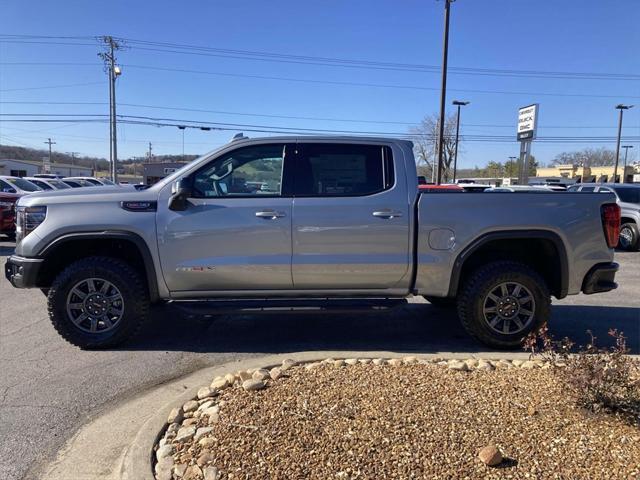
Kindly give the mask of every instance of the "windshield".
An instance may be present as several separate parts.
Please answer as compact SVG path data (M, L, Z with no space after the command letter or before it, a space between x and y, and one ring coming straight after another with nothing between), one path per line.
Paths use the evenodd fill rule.
M39 187L44 190L51 190L54 188L43 181L36 179L31 179L30 182L33 183Z
M6 181L13 185L21 190L30 192L41 191L42 189L36 185L28 181L21 178L6 178Z
M103 183L101 184L108 185L115 185L115 183L110 180L105 178L98 179Z
M615 190L621 202L630 203L640 204L640 188L634 187L615 187Z
M53 179L49 180L49 182L51 185L57 189L66 189L71 188L71 187L62 181Z

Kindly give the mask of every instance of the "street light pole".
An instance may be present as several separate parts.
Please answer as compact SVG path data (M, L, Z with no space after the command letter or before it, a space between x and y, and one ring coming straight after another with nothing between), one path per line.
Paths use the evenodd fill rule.
M631 105L619 104L614 108L619 109L619 121L618 130L616 151L615 164L613 178L613 183L616 183L617 179L617 172L619 161L620 146L623 116L623 111L634 107Z
M117 141L116 90L115 86L117 77L122 73L121 68L116 64L115 51L119 50L123 47L117 40L110 36L104 36L101 40L105 43L108 50L107 52L102 52L98 54L105 61L105 67L109 77L110 124L110 151L111 173L111 180L117 184Z
M469 104L469 101L461 101L453 100L453 105L457 106L456 129L455 143L454 158L453 179L453 183L456 183L457 167L458 146L459 138L460 116L461 106L465 106Z
M441 182L443 166L444 140L446 92L447 69L448 53L448 45L450 14L450 5L453 0L444 0L445 6L444 28L443 47L442 80L441 90L440 113L438 144L438 161L436 175L436 183L438 186Z
M624 145L620 148L625 148L624 164L622 176L622 182L620 183L625 183L625 178L627 163L627 157L629 148L633 148L633 146L631 145Z

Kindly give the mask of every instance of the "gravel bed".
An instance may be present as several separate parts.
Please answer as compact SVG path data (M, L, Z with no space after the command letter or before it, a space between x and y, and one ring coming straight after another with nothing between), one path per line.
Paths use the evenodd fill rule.
M410 358L386 360L328 360L301 366L290 360L275 369L240 372L218 378L198 392L198 398L171 412L166 430L156 448L155 472L157 480L288 479L359 479L466 478L625 479L640 478L640 429L612 415L593 414L576 406L565 393L548 365L538 361L420 361Z

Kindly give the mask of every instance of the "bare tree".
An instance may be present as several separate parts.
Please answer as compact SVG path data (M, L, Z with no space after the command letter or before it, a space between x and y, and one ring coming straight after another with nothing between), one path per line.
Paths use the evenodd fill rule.
M433 114L424 118L420 124L410 129L411 138L414 143L414 153L419 170L423 172L427 175L433 175L434 166L437 166L438 158L438 150L439 118L438 114ZM445 182L452 178L453 174L452 167L455 151L456 113L446 116L445 120L443 154L443 164L442 181ZM459 141L458 150L458 156L461 152L461 141Z
M551 165L571 164L589 167L594 166L612 166L615 161L615 153L611 150L603 147L598 149L590 148L586 148L579 151L567 152L563 152L559 154L551 161Z

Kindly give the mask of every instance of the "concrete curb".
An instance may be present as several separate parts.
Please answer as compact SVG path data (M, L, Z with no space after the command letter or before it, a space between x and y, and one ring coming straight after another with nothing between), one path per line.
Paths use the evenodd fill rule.
M440 352L425 354L410 352L373 351L310 351L253 357L205 368L146 391L110 409L80 428L59 452L56 459L33 476L49 480L68 480L72 479L93 480L154 480L152 469L153 447L166 426L166 420L172 408L179 406L196 397L199 388L209 385L214 377L243 370L277 365L287 358L303 363L322 360L328 358L401 358L409 355L421 359L441 358L450 359L482 358L487 359L529 359L528 353L500 352Z

